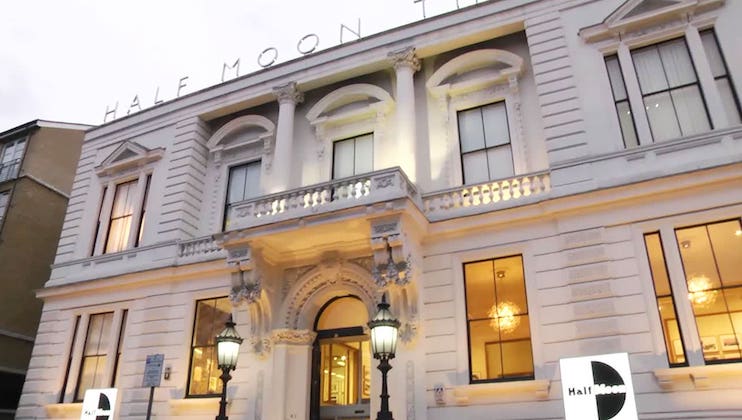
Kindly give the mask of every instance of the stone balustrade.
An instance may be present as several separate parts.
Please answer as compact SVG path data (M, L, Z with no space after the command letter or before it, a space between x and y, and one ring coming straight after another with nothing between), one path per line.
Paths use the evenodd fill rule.
M541 172L473 185L454 188L430 194L423 197L423 211L430 221L441 220L462 215L469 215L524 204L538 196L544 196L551 188L549 172Z
M178 243L178 258L198 257L202 256L207 257L213 254L220 253L222 250L216 243L211 236L204 237L183 241Z

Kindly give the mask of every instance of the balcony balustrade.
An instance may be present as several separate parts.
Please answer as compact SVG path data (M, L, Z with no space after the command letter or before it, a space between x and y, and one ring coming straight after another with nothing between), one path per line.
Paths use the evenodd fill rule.
M423 211L430 221L435 221L459 216L476 214L494 210L526 204L533 201L543 199L551 188L549 172L540 172L474 185L454 188L425 195L423 199Z
M417 204L419 200L416 189L400 168L396 167L360 175L336 180L248 200L233 204L229 209L228 230L247 228L297 218L402 198L409 198Z

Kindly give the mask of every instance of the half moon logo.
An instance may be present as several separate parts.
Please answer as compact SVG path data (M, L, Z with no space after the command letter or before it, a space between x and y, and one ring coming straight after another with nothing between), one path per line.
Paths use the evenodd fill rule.
M593 381L595 387L593 392L595 396L599 420L610 420L620 413L625 403L626 397L626 388L624 380L618 372L610 366L604 363L597 361L591 361Z

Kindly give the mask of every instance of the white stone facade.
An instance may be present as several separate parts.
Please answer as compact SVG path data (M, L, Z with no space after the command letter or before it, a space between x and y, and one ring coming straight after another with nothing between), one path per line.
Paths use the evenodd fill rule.
M643 235L660 231L668 267L676 298L686 296L682 264L673 229L742 217L742 125L729 118L699 32L713 27L736 98L742 97L742 2L730 0L503 0L486 2L314 54L218 85L95 128L87 133L51 278L38 295L45 303L17 419L79 417L80 404L73 402L90 315L113 311L113 325L120 325L127 310L118 383L121 396L120 418L144 418L149 390L140 387L147 354L164 353L169 376L156 390L153 411L158 418L203 418L217 414L216 398L186 398L196 301L231 295L238 332L246 339L228 391L231 419L309 419L311 359L315 317L329 299L350 294L360 298L372 314L383 290L390 294L392 309L402 322L402 337L390 376L391 407L396 419L563 419L559 364L560 358L619 352L629 352L640 419L742 418L742 363L706 365L691 306L680 298L677 309L688 365L670 368ZM463 263L522 254L534 372L530 380L471 383ZM632 50L674 38L685 38L712 128L655 142L647 112L633 112L638 147L625 147L604 57L617 54L632 110L643 110L642 93L632 62ZM458 112L504 100L513 176L465 185ZM373 135L373 172L333 180L333 142L369 133ZM119 252L105 252L116 186L132 180L132 225L144 228L129 230ZM259 194L233 205L224 231L230 166L260 161ZM371 417L377 412L380 376L374 368L371 380ZM397 276L374 275L374 268L391 263L405 273ZM102 378L113 381L114 357L107 357ZM110 343L118 340L118 328L111 328Z

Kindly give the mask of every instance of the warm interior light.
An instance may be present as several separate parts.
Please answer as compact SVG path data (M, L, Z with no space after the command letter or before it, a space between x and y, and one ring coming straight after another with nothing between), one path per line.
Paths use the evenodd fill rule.
M738 236L742 236L742 230L739 229L735 231L735 235Z
M498 305L493 305L488 314L491 319L490 322L490 326L495 330L499 329L501 333L511 333L519 326L520 318L515 315L520 312L520 308L515 304L511 302L506 301L501 303Z
M688 282L688 299L696 305L704 306L712 304L716 298L716 291L710 290L712 286L711 280L703 274L698 275L692 275Z

